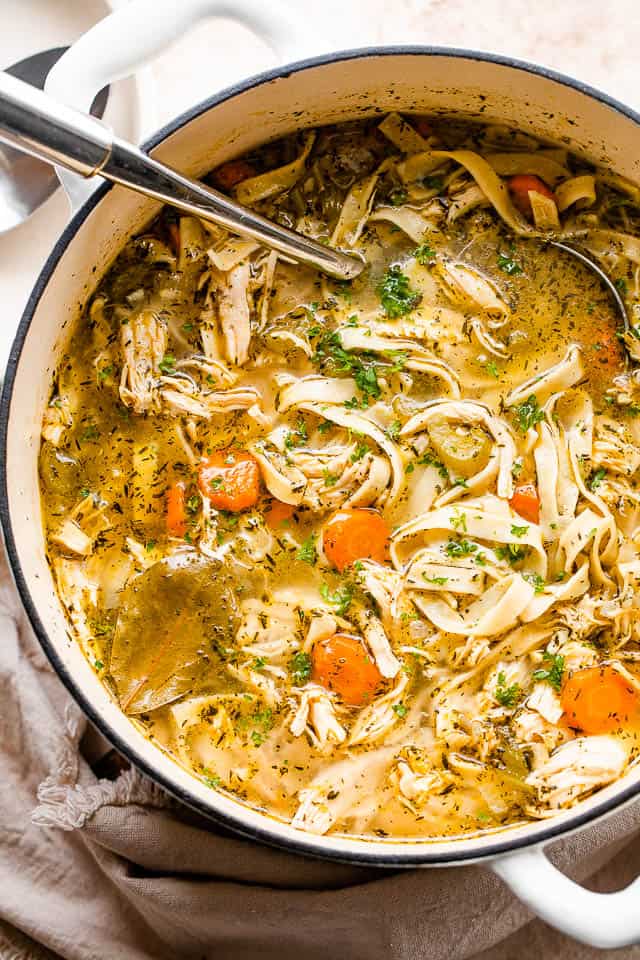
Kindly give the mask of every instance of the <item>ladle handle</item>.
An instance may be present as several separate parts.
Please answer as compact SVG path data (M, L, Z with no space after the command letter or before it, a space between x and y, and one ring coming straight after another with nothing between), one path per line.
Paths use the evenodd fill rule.
M88 177L99 171L112 151L113 135L109 127L96 118L78 111L50 98L40 90L4 72L0 72L0 138L14 147L52 164L60 164L78 174Z
M110 128L98 120L52 99L42 92L4 73L0 73L0 137L15 147L53 164L58 164L86 177L98 174L105 178L263 244L296 261L307 264L341 280L354 279L365 266L360 259L332 249L293 231L278 225L230 200L226 196L199 182L188 178L153 159L138 148L114 136Z

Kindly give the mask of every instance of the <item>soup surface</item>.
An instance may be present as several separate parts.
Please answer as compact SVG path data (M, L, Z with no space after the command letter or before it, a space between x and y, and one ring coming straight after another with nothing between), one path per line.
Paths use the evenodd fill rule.
M640 715L638 588L640 389L607 292L593 272L546 242L550 236L574 240L600 259L640 322L640 189L565 152L504 128L393 114L384 119L305 131L214 170L210 181L280 223L365 257L367 269L353 284L339 284L214 227L167 210L142 234L130 240L95 293L58 366L42 430L41 481L47 540L55 581L77 640L122 709L154 742L204 783L307 831L414 838L465 835L554 814L621 776L637 756Z

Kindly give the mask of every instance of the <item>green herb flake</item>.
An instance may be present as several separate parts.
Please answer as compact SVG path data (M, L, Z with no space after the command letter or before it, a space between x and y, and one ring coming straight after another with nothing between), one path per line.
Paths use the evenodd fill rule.
M537 669L533 674L533 680L539 681L548 682L558 693L561 689L565 663L565 659L563 655L554 654L546 649L543 654L543 660L549 667Z
M377 290L383 309L387 316L393 319L401 317L411 312L419 303L422 295L418 292L411 289L409 279L398 266L391 266L378 285Z
M592 472L587 482L587 484L590 490L595 492L600 486L605 477L607 472L604 467L601 467Z
M522 537L525 536L529 529L528 525L519 526L517 525L511 525L511 534L518 537Z
M543 594L546 584L544 578L540 575L536 573L524 573L523 578L533 586L535 594Z
M98 370L97 375L97 380L98 384L101 384L112 375L113 371L113 365L108 365Z
M544 419L544 412L540 409L536 397L532 394L521 404L515 408L516 424L521 433L526 434L528 430L532 428Z
M353 598L353 587L349 584L337 587L335 591L331 591L327 584L323 583L320 588L320 593L322 597L328 604L334 608L338 616L344 616L348 610Z
M489 361L485 364L485 368L488 374L498 380L499 375L499 371L495 361Z
M351 463L355 463L362 459L369 451L369 446L364 442L359 442L356 447L350 458Z
M448 583L449 578L440 576L432 577L427 576L427 574L423 572L422 575L423 579L427 582L435 585L442 586Z
M255 658L252 666L254 670L262 670L265 666L267 661L266 661L265 657L260 656Z
M310 565L314 565L317 561L316 538L315 534L311 533L309 537L301 544L296 554L296 559L304 562Z
M392 704L392 709L397 716L401 719L407 716L408 712L408 708L402 703Z
M469 556L475 553L478 549L477 544L471 542L466 539L461 539L463 540L455 541L451 540L446 543L445 550L446 554L451 558L457 558Z
M463 533L467 533L467 529L466 514L463 512L456 512L451 518L450 522L452 527L456 530L462 531Z
M175 365L176 361L175 357L171 354L165 354L162 360L159 364L159 368L161 372L166 375L169 375L175 372Z
M387 428L385 432L388 438L393 441L397 441L399 437L402 426L401 420L394 420Z
M322 473L323 478L325 487L330 487L335 486L339 479L338 476L331 473L328 468L325 468Z
M289 668L291 673L292 681L296 686L301 686L307 682L311 674L312 664L310 655L303 651L298 651L292 658L289 664Z
M406 190L402 188L397 188L392 191L389 196L390 203L394 206L399 206L407 202L408 198L408 194Z
M156 541L154 540L149 540L145 545L145 549L147 553L151 553L154 549L156 546Z
M508 275L513 276L518 275L523 273L522 266L514 259L507 255L498 252L497 259L497 264L498 268Z
M434 262L436 258L436 251L427 243L423 243L416 248L413 252L413 255L417 261L419 263L424 266L428 266Z
M515 682L507 687L506 682L506 677L504 671L499 671L497 679L497 685L494 692L495 699L500 705L506 708L513 708L522 697L522 691L519 684Z
M521 561L524 560L529 550L516 544L509 544L504 546L500 546L495 549L496 556L501 560L507 561L512 566Z

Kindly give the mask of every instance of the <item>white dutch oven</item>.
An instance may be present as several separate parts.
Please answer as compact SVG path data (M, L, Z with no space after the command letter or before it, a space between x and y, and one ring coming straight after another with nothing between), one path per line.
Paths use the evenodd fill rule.
M253 838L310 855L389 868L445 866L481 861L491 867L540 917L583 942L608 948L640 941L640 881L613 895L586 891L559 872L543 854L546 843L618 810L640 793L640 768L556 819L527 824L485 836L453 841L404 842L308 835L210 790L147 742L120 711L70 637L45 556L37 473L40 427L57 358L76 316L128 236L142 227L158 209L152 203L122 189L102 186L78 210L54 249L32 293L13 346L2 398L1 512L6 544L17 585L36 633L59 676L93 722L123 754L174 795L201 812ZM604 95L573 80L525 63L468 51L422 47L397 47L348 51L296 63L253 78L204 101L157 133L146 145L157 158L195 177L249 148L297 129L399 110L419 113L456 112L500 121L559 142L640 182L640 116ZM238 19L268 38L280 52L299 51L301 36L277 4L245 1L227 4L210 0L136 0L95 27L60 61L48 91L84 108L103 84L129 73L201 18L216 13Z

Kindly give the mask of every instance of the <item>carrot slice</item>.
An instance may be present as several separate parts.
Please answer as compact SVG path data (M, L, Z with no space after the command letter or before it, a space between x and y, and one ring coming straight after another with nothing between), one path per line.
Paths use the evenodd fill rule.
M251 164L243 160L234 160L223 164L214 171L213 178L217 186L226 191L230 191L241 182L255 175L255 169Z
M415 118L412 118L413 126L420 135L425 138L429 138L432 134L432 126L428 119L424 117L419 117Z
M202 462L198 471L198 484L201 491L216 509L238 512L251 507L257 502L260 494L260 473L258 463L254 457L247 451L218 450Z
M536 192L549 199L555 200L555 195L538 176L523 174L510 177L508 181L508 187L514 204L521 213L528 217L532 217L532 210L529 192Z
M295 512L295 507L291 505L275 499L265 514L265 521L271 529L278 529L285 525L293 516Z
M528 483L517 486L509 502L512 509L522 517L532 523L539 523L540 502L536 488L532 483Z
M175 222L170 222L168 225L168 230L173 251L176 255L179 253L180 245L180 230L179 225Z
M624 727L634 726L640 724L640 697L635 687L614 667L607 665L577 670L565 683L562 690L561 701L569 726L576 728L588 734L600 734Z
M312 653L312 663L311 680L338 694L346 704L360 706L370 701L378 689L383 678L361 640L357 637L346 634L337 634L315 644Z
M173 484L169 489L167 493L167 511L166 524L168 533L173 536L180 537L184 537L187 527L186 504L186 486L184 482L178 481Z
M386 522L378 512L369 508L346 508L339 511L328 520L323 529L323 550L329 562L340 572L358 559L371 559L383 564L387 558L390 530Z

